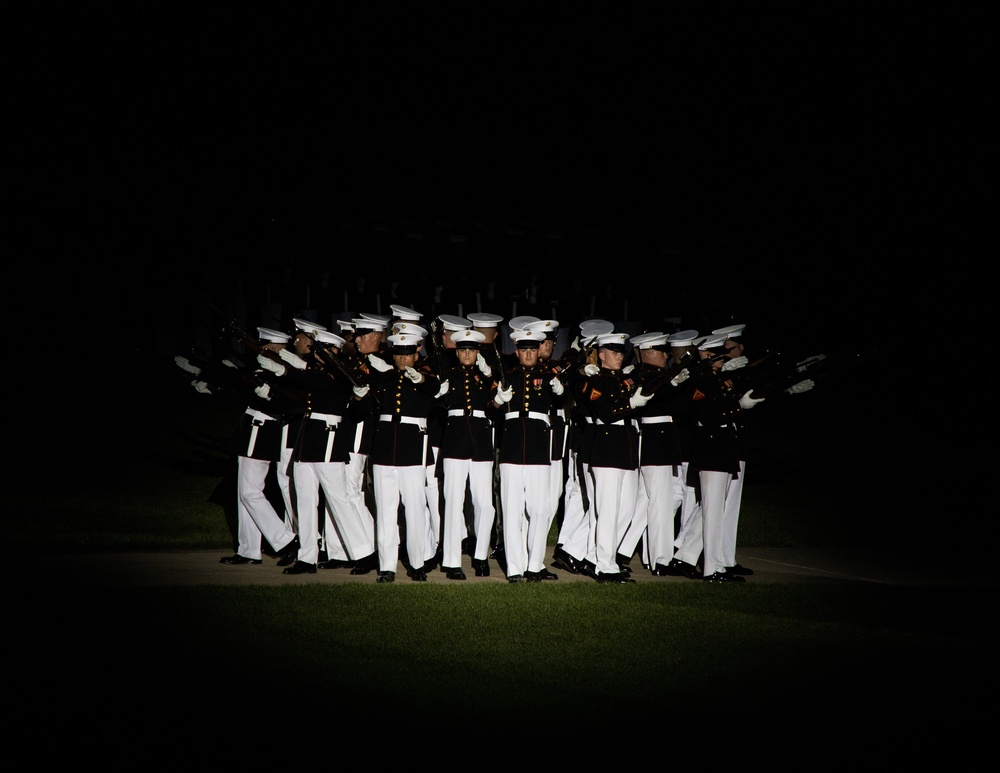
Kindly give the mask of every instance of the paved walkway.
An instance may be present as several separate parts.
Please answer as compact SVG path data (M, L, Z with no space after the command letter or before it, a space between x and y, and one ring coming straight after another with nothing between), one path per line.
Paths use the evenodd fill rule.
M226 585L297 585L306 584L375 583L376 572L352 576L349 569L318 570L316 574L284 575L275 558L265 556L261 565L228 566L218 563L225 550L182 550L178 551L75 553L61 554L46 562L46 572L35 576L42 582L84 584L89 586L130 587L213 584ZM900 554L873 550L827 549L747 548L737 551L737 562L754 570L747 583L853 582L902 585L997 585L997 578L985 573L981 576L964 573L953 566ZM469 579L464 582L448 580L438 569L428 575L428 584L450 584L507 583L496 561L491 560L491 577L475 578L468 556L463 556L463 567ZM655 577L633 557L633 578L640 583L690 583L695 581L680 577ZM588 578L554 569L560 578L546 583L594 582ZM395 585L419 585L408 578L403 565L398 565ZM23 560L37 562L37 555ZM551 545L547 566L551 567Z

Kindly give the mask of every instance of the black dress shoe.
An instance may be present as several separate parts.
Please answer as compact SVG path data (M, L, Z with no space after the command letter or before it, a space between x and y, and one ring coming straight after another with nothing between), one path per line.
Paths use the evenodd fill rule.
M711 575L703 578L703 581L711 583L744 583L746 579L742 576L718 571Z
M598 577L595 564L587 560L583 560L577 563L581 574L596 580Z
M286 546L279 551L280 558L277 562L277 566L288 566L292 564L296 561L300 543L297 534Z
M480 577L490 577L490 567L487 559L482 560L476 559L472 559L471 564L475 572L475 576Z
M672 576L683 576L689 579L702 579L702 574L698 567L675 558L667 565L668 573Z
M427 582L427 572L422 569L418 570L415 570L410 573L411 579L414 581L423 582Z
M624 572L631 572L629 565L631 558L623 554L617 553L616 556L616 562L620 568Z
M377 568L377 552L374 552L369 555L362 558L353 563L350 574L355 575L363 575L369 573Z
M754 574L754 571L737 563L734 566L726 568L726 572L730 574L736 575L740 575L749 576Z
M543 569L537 572L533 572L529 571L525 572L526 578L530 581L539 580L537 581L546 580L558 580L558 575L543 567Z
M521 583L527 581L525 576L520 574L512 575L507 577L508 583Z
M615 583L620 584L635 583L636 581L624 573L608 573L600 572L597 577L597 581L601 583Z
M395 578L395 572L389 571L379 571L377 575L376 582L379 583L390 583L394 582Z
M460 568L447 568L445 571L447 579L452 580L466 580L467 578L463 570L459 567Z
M553 566L559 568L572 574L580 574L582 573L578 565L578 562L562 548L557 548L553 554Z
M227 565L242 565L246 564L253 565L258 565L262 564L262 559L252 559L244 557L238 554L234 554L234 555L221 558L219 563Z
M355 565L353 561L342 559L329 559L325 561L321 561L316 565L320 569L326 569L349 568Z
M523 577L526 582L541 582L542 580L540 573L529 571L525 571Z
M296 561L293 565L283 569L283 574L295 575L302 574L316 574L318 565L301 561Z

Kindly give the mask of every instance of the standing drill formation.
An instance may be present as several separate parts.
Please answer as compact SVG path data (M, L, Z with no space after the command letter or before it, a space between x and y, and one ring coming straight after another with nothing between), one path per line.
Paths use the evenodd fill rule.
M440 315L426 329L417 310L393 305L394 319L367 312L338 319L339 335L301 316L290 333L261 327L254 339L230 323L224 330L255 355L252 367L231 355L218 361L179 356L173 358L200 394L236 396L245 406L231 439L238 472L236 552L221 559L223 565L261 565L268 547L287 575L345 568L384 584L395 582L399 563L416 583L438 568L451 580L467 580L461 557L468 554L475 577L490 577L492 562L510 583L554 581L560 576L545 566L546 546L554 535L553 568L606 583L634 583L629 561L636 553L652 576L677 576L717 583L743 583L753 570L735 563L735 547L747 451L745 414L770 399L809 392L815 384L810 371L823 355L793 363L767 355L752 363L744 354L743 324L714 329L712 333L647 331L632 338L605 320L587 319L560 357L553 357L560 321L524 316L511 319L503 333L499 314ZM282 497L269 499L264 484L273 470ZM500 335L514 352L501 353Z

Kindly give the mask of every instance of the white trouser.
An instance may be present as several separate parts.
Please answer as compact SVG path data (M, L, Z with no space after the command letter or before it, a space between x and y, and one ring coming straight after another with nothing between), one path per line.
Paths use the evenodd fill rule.
M564 485L564 460L560 459L551 461L550 474L550 509L549 526L547 531L551 529L551 524L555 520L563 493Z
M640 470L637 491L635 508L631 519L624 530L622 539L616 552L630 559L634 554L639 542L647 533L648 499L642 480L642 474ZM648 566L648 550L644 539L642 547L641 560L643 564Z
M700 554L704 553L703 574L707 577L717 572L724 572L726 568L723 552L723 522L726 499L726 492L732 477L730 473L715 471L700 471L701 505L696 510L683 544L676 553L676 557L687 563L695 565Z
M337 558L335 543L341 543L351 559L358 559L371 554L375 548L367 533L364 523L349 501L347 495L346 464L341 462L328 462L313 463L299 462L294 465L294 478L297 497L300 541L299 560L309 563L315 563L318 557L319 531L319 493L322 489L326 505L324 513L328 557Z
M469 460L444 458L442 462L444 478L444 517L442 566L452 568L461 567L461 555L462 541L467 535L465 515L466 481L473 506L476 543L474 557L481 560L488 558L490 547L490 534L495 516L495 508L493 502L493 461L475 462Z
M347 496L348 500L358 517L364 525L370 542L374 545L375 541L375 519L367 504L365 494L365 478L366 466L368 459L367 455L351 452L350 461L346 468Z
M295 534L290 527L278 514L263 492L271 461L238 456L238 554L244 557L256 560L261 558L261 537L264 537L272 548L280 550L287 546L294 538Z
M428 552L427 537L429 516L427 504L426 483L426 467L422 465L396 467L374 464L373 469L373 482L377 516L376 527L380 571L396 571L398 560L399 541L398 508L402 501L406 526L406 543L407 557L413 569L418 570L434 555L434 551Z
M281 493L285 508L285 520L293 531L297 531L297 519L291 491L292 469L292 454L294 449L286 446L288 428L287 423L283 428L282 435L282 444L279 461L276 471L277 482Z
M682 462L679 473L675 480L674 494L680 501L680 509L676 536L674 542L675 548L680 549L684 543L693 522L697 521L699 529L701 523L699 514L700 506L695 488L687 484L688 462Z
M676 494L674 469L672 465L643 466L640 476L648 500L647 511L647 525L645 547L650 568L655 568L656 564L668 565L674 554L675 547L674 542L675 514L681 503Z
M745 461L741 460L739 476L731 479L726 496L726 504L723 519L723 557L725 561L725 566L730 568L736 565L736 550L738 525L745 472Z
M441 448L432 446L432 461L425 467L426 485L426 496L428 508L428 524L427 537L433 556L436 552L442 537L441 526L441 509L439 480L436 476L436 462Z
M587 480L578 477L576 451L570 451L567 477L565 481L563 495L563 518L557 541L570 556L577 560L583 560L587 555L591 526L589 514L585 511L582 492Z
M547 536L548 511L550 503L549 490L550 472L549 465L522 465L503 463L500 467L500 480L504 550L507 567L506 576L521 575L527 570L540 571L544 566L544 553ZM529 566L529 555L535 567Z
M620 570L616 558L621 539L627 529L635 511L639 485L638 478L638 470L627 470L615 468L592 467L591 471L595 482L594 508L596 520L595 551L597 571L601 573L618 574Z

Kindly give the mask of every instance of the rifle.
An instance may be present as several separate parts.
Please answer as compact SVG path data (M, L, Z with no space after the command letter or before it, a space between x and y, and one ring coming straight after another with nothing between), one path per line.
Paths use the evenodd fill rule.
M446 365L442 351L443 347L443 341L438 341L438 321L436 318L431 324L431 336L428 345L431 354L434 358L434 365L439 380L443 381L446 377ZM449 401L446 395L443 399L446 407Z
M559 379L562 383L574 372L584 365L589 357L590 353L594 350L595 346L592 345L580 350L579 354L572 360L564 363L554 374L555 378Z
M223 318L223 330L227 332L237 339L244 347L259 355L261 354L278 363L285 364L277 353L260 345L257 339L253 337L220 309L212 304L209 304L210 309Z
M779 394L789 387L806 379L815 380L826 377L835 372L858 365L863 361L863 354L838 354L830 357L825 354L816 354L794 362L779 362L760 375L748 372L746 383L748 387L753 389L755 398Z
M361 387L365 385L346 364L338 354L334 352L327 346L314 341L312 347L312 351L318 355L324 367L330 373L331 367L334 373L347 379L353 387Z
M501 389L506 389L506 386L504 382L504 364L497 343L497 337L494 336L492 343L496 359L498 372L497 379L498 384Z
M665 369L662 373L640 385L644 394L649 395L654 393L668 383L686 367L691 378L709 370L717 362L727 356L724 352L715 356L699 360L693 365L689 364L696 356L688 351L678 363Z

